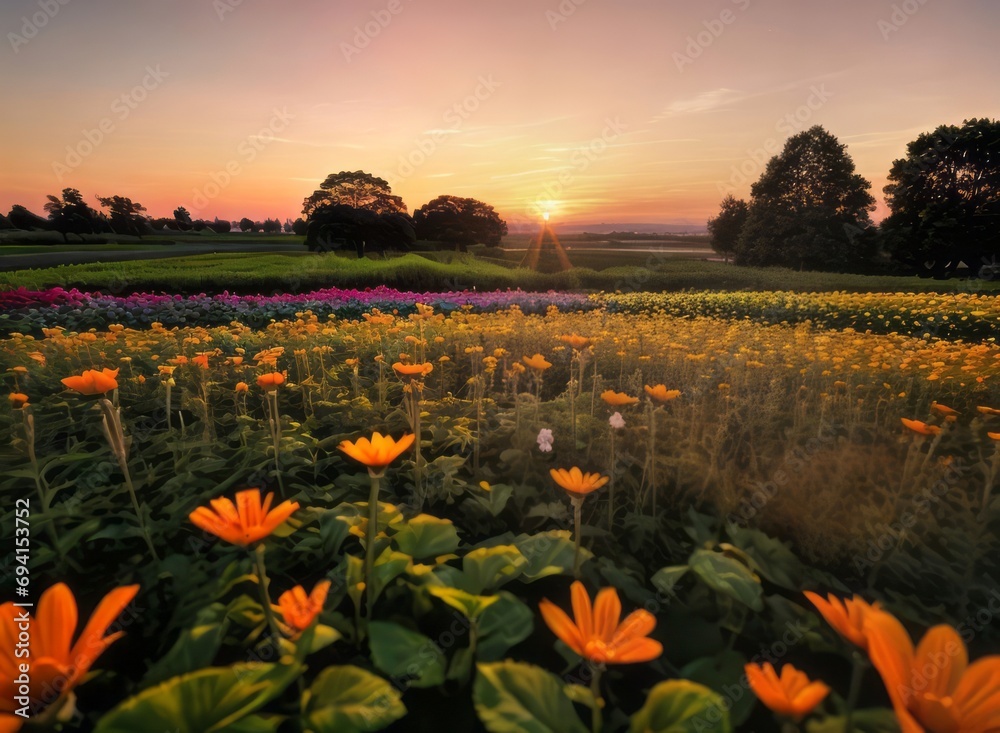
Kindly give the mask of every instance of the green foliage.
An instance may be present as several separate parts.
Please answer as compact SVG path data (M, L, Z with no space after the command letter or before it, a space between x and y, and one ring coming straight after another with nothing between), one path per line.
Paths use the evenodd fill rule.
M256 716L255 712L280 694L302 671L301 666L252 663L222 668L209 668L171 679L130 698L102 718L95 729L97 733L128 733L155 728L185 733L213 733L217 731L231 733L262 733L275 731L281 719Z
M580 721L561 681L554 675L533 665L508 661L504 662L479 664L473 694L477 714L489 733L587 733L587 729Z
M643 708L632 716L630 730L634 733L701 733L705 731L712 733L730 733L732 729L729 717L728 706L722 697L702 685L684 680L670 680L656 685L651 691Z
M369 641L373 662L379 670L396 679L405 679L408 685L416 688L437 686L445 681L446 663L444 654L434 641L424 635L407 629L395 623L373 621L368 624Z
M402 702L400 692L383 679L355 666L346 665L327 668L321 672L303 697L303 720L306 730L312 733L367 733L382 730L406 715L406 708Z

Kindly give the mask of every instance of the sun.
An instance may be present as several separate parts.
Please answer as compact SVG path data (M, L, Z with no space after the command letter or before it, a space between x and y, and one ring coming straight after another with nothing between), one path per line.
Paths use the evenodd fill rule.
M550 219L550 213L549 211L545 211L542 217L544 222L548 222Z

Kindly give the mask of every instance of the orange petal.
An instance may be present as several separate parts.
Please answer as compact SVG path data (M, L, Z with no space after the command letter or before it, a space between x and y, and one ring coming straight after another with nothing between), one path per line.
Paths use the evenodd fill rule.
M544 598L539 604L539 610L545 623L556 636L580 656L584 656L585 646L578 627L560 607Z
M913 664L914 678L911 683L923 693L928 693L940 698L950 696L957 686L968 666L968 657L965 644L955 629L947 625L938 625L927 631L916 649Z
M584 644L594 637L594 627L591 602L589 595L584 586L580 581L575 581L571 586L571 599L575 622L580 631Z
M614 636L619 624L622 607L617 591L613 586L601 589L598 593L595 600L593 613L594 633L595 637L606 642L610 642Z
M78 625L78 613L76 601L70 589L63 583L58 583L45 591L39 600L36 621L38 632L32 640L32 656L36 658L48 656L67 664L70 660L70 650L72 639Z

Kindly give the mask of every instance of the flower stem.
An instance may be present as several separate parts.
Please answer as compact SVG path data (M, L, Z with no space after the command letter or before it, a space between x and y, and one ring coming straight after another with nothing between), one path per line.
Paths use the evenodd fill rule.
M852 656L853 664L848 696L846 702L847 708L845 729L845 733L851 733L854 729L854 722L853 718L854 712L861 689L861 684L865 672L869 664L864 656L855 651Z
M593 697L592 719L591 723L592 733L600 733L603 726L602 710L603 702L601 695L600 684L602 672L601 668L591 663L591 668L592 674L590 687Z
M608 530L612 532L614 518L615 506L615 480L616 458L616 430L612 427L610 430L610 449L609 492L608 515Z
M378 503L381 475L377 475L369 471L370 479L370 492L368 504L368 519L366 537L365 574L366 608L367 618L371 619L373 615L374 591L373 573L375 556L375 546L377 533L378 511Z
M575 529L574 534L574 578L580 579L581 553L581 534L582 512L583 499L575 497L571 499L574 509L574 525Z
M255 567L258 583L260 599L269 628L276 639L280 637L280 630L277 623L270 600L269 591L269 580L266 573L265 560L265 551L263 543L259 543L254 553Z

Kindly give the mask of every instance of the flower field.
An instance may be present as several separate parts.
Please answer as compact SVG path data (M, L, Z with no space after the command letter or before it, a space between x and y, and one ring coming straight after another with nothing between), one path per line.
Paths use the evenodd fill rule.
M37 728L100 731L695 731L767 730L968 732L1000 730L1000 540L1000 349L994 340L1000 309L995 296L922 294L664 293L578 295L552 292L414 293L383 288L372 291L328 290L294 296L112 296L60 290L0 292L0 363L11 399L3 411L3 543L11 549L2 574L32 602L30 681L18 683L18 608L5 603L0 619L3 700L26 701L0 710L0 731L20 729L26 705Z

